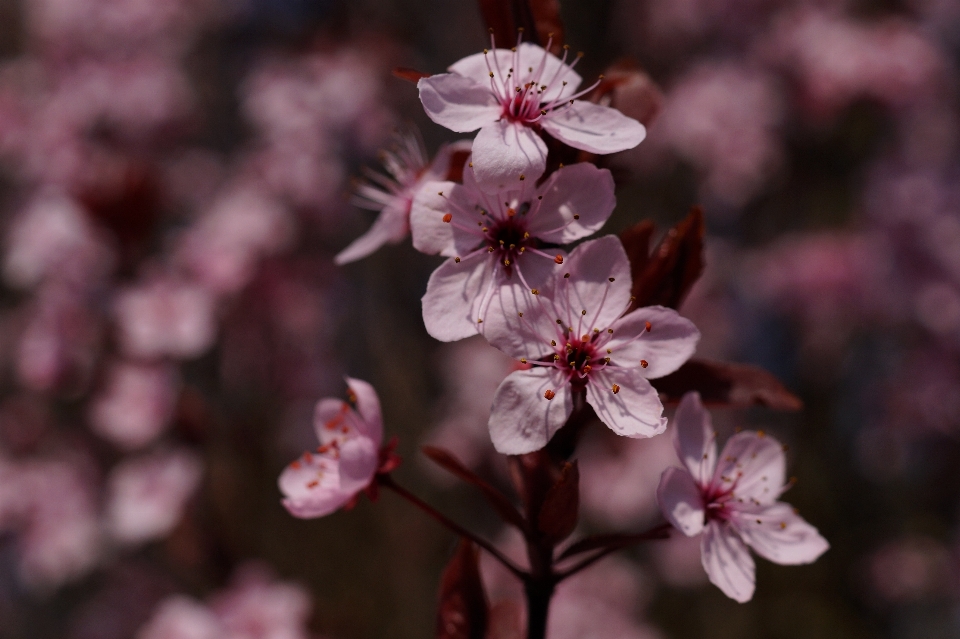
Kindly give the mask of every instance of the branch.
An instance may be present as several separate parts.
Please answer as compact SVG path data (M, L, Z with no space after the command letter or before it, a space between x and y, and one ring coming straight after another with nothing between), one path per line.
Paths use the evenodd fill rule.
M610 554L619 550L641 542L668 538L671 528L670 524L664 523L643 533L604 535L586 538L572 545L563 552L558 559L562 559L598 548L599 552L582 560L567 570L557 573L555 578L557 583L577 573Z

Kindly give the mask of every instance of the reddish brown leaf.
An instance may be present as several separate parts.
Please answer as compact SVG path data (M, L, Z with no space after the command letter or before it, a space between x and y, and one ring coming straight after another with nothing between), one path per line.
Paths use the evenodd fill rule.
M700 360L690 360L674 373L651 381L665 403L678 403L685 392L698 391L705 404L736 407L763 406L777 410L800 410L803 406L802 401L788 390L768 371L751 365Z
M441 578L436 630L436 639L485 639L488 622L488 606L480 575L478 561L478 551L473 543L462 538L455 554L444 570Z
M561 541L570 535L576 526L578 518L579 498L579 475L577 462L564 464L559 478L547 493L538 517L538 530L554 543Z
M463 172L467 159L470 155L470 151L465 150L463 151L456 151L451 155L450 162L447 173L445 177L446 181L451 181L459 183L462 182L463 176Z
M467 468L449 452L438 447L424 446L421 451L434 462L452 474L464 481L477 487L491 506L504 521L517 527L521 530L526 530L526 521L506 496L501 492Z
M425 73L414 69L402 67L395 67L392 71L393 76L416 84L420 79L430 77L431 74Z
M597 535L584 538L568 547L557 557L558 561L586 552L599 549L610 550L624 548L641 542L669 537L670 525L664 525L641 533L620 533Z
M525 631L522 625L523 609L520 601L511 599L503 599L492 604L490 608L488 630L486 639L524 639Z
M663 104L663 93L657 84L632 59L623 59L613 64L604 71L603 80L585 99L598 103L605 98L609 98L611 106L619 110L626 115L639 121L649 127L660 112Z
M650 260L650 246L655 227L652 221L644 220L622 231L619 236L629 259L631 267L631 273L635 274L642 273Z
M640 272L633 271L633 294L635 298L633 308L658 304L677 309L704 269L703 240L705 230L703 210L695 205L684 220L670 230L650 256L648 261Z
M518 25L515 18L513 6L516 0L478 0L480 11L485 23L494 37L496 44L501 47L511 47L516 40Z
M564 29L560 14L560 5L559 0L528 0L539 42L542 46L546 47L547 43L551 42L550 51L555 54L560 54L564 43Z
M531 522L537 521L547 494L561 476L562 468L545 448L531 453L508 457L508 466L511 480L522 501L526 515L527 520Z

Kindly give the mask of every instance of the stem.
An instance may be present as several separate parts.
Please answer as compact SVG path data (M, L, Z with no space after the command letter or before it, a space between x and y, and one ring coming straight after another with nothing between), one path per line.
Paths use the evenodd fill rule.
M654 528L647 532L638 535L634 537L627 543L614 544L604 548L590 557L582 560L570 568L556 575L556 583L557 583L579 572L612 553L640 542L668 538L671 527L670 524L664 524Z
M526 639L545 639L546 635L549 607L554 591L554 584L551 580L543 581L536 581L530 580L525 585L525 592L528 610L528 626Z
M513 574L518 578L525 581L529 575L521 569L488 542L454 522L412 493L395 482L390 475L382 474L377 477L380 485L390 489L456 534L470 540L488 552Z

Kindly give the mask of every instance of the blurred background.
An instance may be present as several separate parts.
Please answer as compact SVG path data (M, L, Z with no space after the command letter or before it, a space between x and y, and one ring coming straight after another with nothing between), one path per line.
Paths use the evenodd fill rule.
M340 269L331 258L372 223L373 215L349 205L350 177L376 161L398 126L419 128L430 152L454 136L424 117L413 85L389 75L395 65L433 73L488 44L479 11L471 0L0 0L0 637L91 639L363 639L432 637L439 573L455 547L453 537L391 495L320 520L295 520L281 508L275 479L285 463L316 444L310 417L317 398L344 395L343 374L366 379L380 391L388 434L398 434L405 462L395 476L459 520L514 548L475 493L429 467L416 449L427 441L447 447L494 482L506 485L502 460L493 455L485 427L490 398L513 363L480 340L438 345L424 332L418 301L437 260L402 244ZM638 93L661 107L640 147L604 160L619 181L618 206L605 233L651 217L663 232L699 202L707 214L707 270L681 309L704 333L697 356L758 364L775 373L806 402L802 412L715 411L722 437L739 427L763 428L789 445L790 472L799 479L786 498L831 541L832 549L813 566L781 567L759 560L756 598L740 606L706 583L696 542L674 539L607 559L562 587L552 611L553 639L960 638L960 129L956 66L960 56L960 2L953 0L562 0L567 43L587 53L579 68L586 79L629 57L650 75ZM640 529L658 520L654 492L661 470L675 462L668 437L628 442L595 428L580 449L584 532ZM516 585L487 565L491 599L516 600Z

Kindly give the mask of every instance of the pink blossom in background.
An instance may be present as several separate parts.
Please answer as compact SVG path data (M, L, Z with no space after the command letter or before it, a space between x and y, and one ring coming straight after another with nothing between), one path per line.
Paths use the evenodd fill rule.
M137 544L166 536L180 520L186 503L198 487L203 471L203 466L199 456L187 449L174 449L126 459L112 470L107 483L107 498L105 513L107 531L117 541L128 544Z
M888 542L877 549L867 558L863 577L882 605L909 603L948 593L956 576L953 559L949 550L936 540L922 536L911 536Z
M224 635L224 629L215 615L204 605L189 597L182 595L174 595L164 600L158 607L149 622L142 627L136 635L136 639L221 639Z
M373 387L361 380L347 378L347 383L355 409L346 402L331 398L322 399L317 404L314 415L314 427L320 446L315 453L307 452L286 467L278 479L279 488L284 495L283 504L293 516L303 518L321 517L334 512L348 503L361 491L369 486L378 468L380 447L383 437L383 426L379 399Z
M613 179L609 171L584 162L564 167L552 174L539 187L523 182L492 195L483 192L474 181L475 170L469 162L464 171L464 183L434 182L425 185L413 202L411 221L414 248L429 254L439 254L449 258L431 275L423 301L423 320L429 334L440 341L452 341L488 331L487 316L497 322L497 315L516 303L511 300L530 288L543 286L552 274L562 269L565 250L540 250L540 243L565 244L594 233L604 224L615 206Z
M88 418L93 431L123 450L134 450L144 447L156 439L169 425L176 404L179 383L175 367L165 364L146 364L118 361L108 367L104 385L99 394L91 402Z
M547 147L538 132L542 130L573 147L594 153L607 154L634 148L645 138L646 131L643 125L611 108L576 99L594 87L577 92L582 79L573 69L580 56L567 65L567 49L561 59L534 44L522 42L513 50L496 48L463 58L449 67L450 73L434 75L418 81L421 102L428 116L435 122L455 132L463 133L480 129L473 143L473 158L478 186L491 193L514 188L523 177L535 181L541 177L546 167Z
M708 578L702 564L700 546L700 540L695 537L688 537L684 535L675 535L651 546L650 550L652 563L659 577L670 587L685 588L699 587L708 583Z
M644 307L625 313L633 303L630 264L619 238L607 236L579 245L542 291L525 292L515 303L515 307L490 324L485 337L496 347L534 367L508 375L496 393L489 423L494 447L503 454L521 454L542 448L573 412L575 397L582 392L601 420L618 435L636 438L656 436L667 428L660 399L648 380L672 373L693 354L700 335L694 325L671 309L658 306Z
M761 432L746 431L731 437L718 457L709 413L703 408L698 393L687 393L676 412L675 448L686 469L671 468L664 471L656 496L664 515L672 525L689 537L701 535L701 554L703 565L711 582L731 598L742 603L752 599L755 585L755 565L747 546L768 560L785 565L810 564L829 548L829 544L787 504L776 500L789 486L785 481L785 455L779 442Z
M784 115L784 106L779 87L773 77L762 71L732 62L711 62L699 64L683 75L667 93L662 113L650 130L651 145L669 148L693 165L702 174L701 197L715 198L728 205L741 206L757 193L776 172L782 163L784 153L778 130Z
M126 355L137 358L152 358L169 357L187 359L201 355L209 349L216 337L215 299L209 291L192 283L171 278L160 277L118 292L115 308L121 346Z
M408 132L402 135L398 133L396 147L382 152L381 157L387 176L370 170L365 173L367 180L357 187L353 203L357 206L381 212L372 227L335 256L335 263L342 265L367 256L385 244L395 244L406 238L410 231L410 213L414 198L427 182L446 180L457 154L468 154L471 144L468 140L441 147L432 161L428 160L427 153L417 132Z

